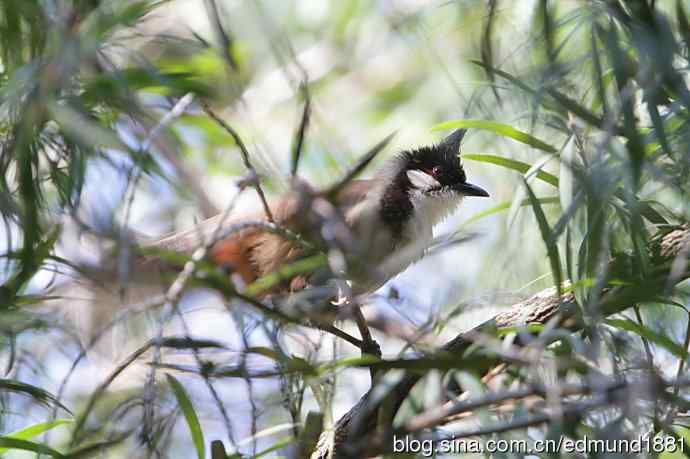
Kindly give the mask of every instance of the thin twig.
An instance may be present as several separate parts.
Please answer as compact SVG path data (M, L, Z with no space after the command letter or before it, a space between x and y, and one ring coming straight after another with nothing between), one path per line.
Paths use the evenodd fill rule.
M270 222L275 223L275 221L260 183L259 177L251 162L249 153L244 143L238 133L213 111L209 105L204 100L201 105L205 113L215 121L227 132L232 136L241 153L242 159L245 166L253 177L253 185L261 201L267 218Z
M293 178L297 175L299 164L301 157L305 136L310 122L311 106L311 99L307 81L305 81L299 86L304 96L304 106L299 126L296 134L292 152L291 175Z
M606 383L566 384L556 388L562 396L593 395L589 400L567 403L563 403L563 407L557 411L548 411L531 416L525 415L506 422L451 434L453 439L484 436L511 431L555 420L564 415L576 415L589 412L593 409L602 408L623 403L632 395L639 396L638 388L658 388L659 391L650 392L646 397L653 400L660 397L667 398L666 387L687 386L690 382L687 378L670 381L663 380L656 376L652 376L633 381L611 377ZM393 435L400 437L443 424L451 416L469 412L498 403L523 399L536 395L544 397L554 388L536 384L510 391L492 392L472 400L466 400L430 409L408 421L402 429L395 430L391 429L358 445L357 453L370 452L372 447L377 451L387 449ZM427 437L420 435L419 440ZM436 441L444 438L435 437Z
M330 333L363 350L365 346L365 342L357 339L345 332L339 329L332 325L328 325L324 326L317 327Z
M354 317L362 339L362 345L361 350L362 354L369 354L380 358L382 355L380 347L376 341L373 338L359 304L355 302L352 306ZM376 369L372 367L370 369L371 382L374 384L376 375Z
M248 374L247 358L248 352L242 352L240 358L240 369L247 388L247 396L251 411L251 435L253 436L257 434L258 409L255 399L253 382L251 378ZM237 332L241 339L243 348L246 350L250 348L251 343L248 335L249 333L246 328L242 310L236 308L231 316L233 324L235 325ZM252 442L252 450L251 455L256 457L257 451L257 442Z
M498 314L469 332L469 338L476 336L476 332L488 332L497 329L525 327L528 324L546 324L558 317L558 323L570 331L581 330L583 325L574 295L570 292L558 297L555 288L546 289ZM330 437L324 433L316 451L313 453L312 458L341 457L347 455L347 442L369 440L370 434L376 425L377 415L382 403L381 398L377 395L380 387L373 387L346 413L337 422ZM650 255L658 257L661 268L665 273L660 272L646 281L654 285L664 281L670 270L667 261L671 261L690 246L690 225L681 225L670 231L659 233L659 238L649 245ZM394 416L402 404L421 377L416 371L409 371L390 389L387 403L392 403L391 416ZM626 287L612 288L602 300L603 310L607 316L622 311L628 307L629 301L626 295L630 293ZM455 356L456 358L465 358L468 350L477 341L473 339L468 339L468 332L460 334L440 348L439 355ZM515 361L511 356L500 355L500 356L482 355L482 361L475 365L474 369L485 373L496 367L497 364ZM687 271L687 258L684 258L685 270L676 278L676 283L690 276L690 272ZM522 341L519 334L515 340ZM639 285L630 288L637 289Z
M540 384L532 384L510 391L490 392L474 399L449 402L441 406L435 406L416 416L406 422L402 431L410 433L442 424L449 417L476 410L483 407L507 401L523 399L531 396L538 395L543 397L552 389ZM562 396L585 394L593 393L592 386L584 384L569 384L557 388ZM607 390L614 388L622 387L622 382L616 381ZM600 391L601 387L597 387L595 391Z
M119 365L112 371L109 375L90 395L85 408L80 416L76 421L72 435L71 446L77 445L78 436L95 404L105 391L120 374L152 347L169 347L179 348L181 344L185 344L189 347L222 347L219 344L209 340L196 340L186 337L181 338L177 337L161 337L150 340L132 353Z
M685 310L688 316L687 321L687 328L683 346L683 349L688 350L690 346L690 311ZM679 356L678 367L676 373L676 381L679 381L683 372L685 363L685 358ZM665 418L667 424L670 424L678 412L677 407L673 406L669 411ZM676 383L673 388L673 394L675 398L679 395L680 388L680 384Z
M545 423L554 420L553 414L548 412L539 414L532 416L521 416L511 421L492 426L482 427L475 429L452 434L452 439L457 439L482 436L496 434L529 427ZM568 415L577 414L589 411L606 406L604 397L597 397L596 399L580 402L568 404L564 407L562 413Z
M645 351L648 363L649 369L653 369L654 367L653 355L648 341L643 335L641 338ZM638 305L635 305L633 308L636 318L640 326L644 327L643 320Z
M208 252L216 242L218 233L235 205L244 188L240 188L240 192L235 195L226 208L212 234L192 255L191 259L185 264L183 269L166 291L163 307L163 323L167 322L172 315L179 312L177 305L187 283L195 273L198 265L206 256ZM150 369L144 394L144 432L147 432L153 421L153 409L154 385L156 377L156 364L160 362L161 358L160 345L154 348L153 364ZM222 404L221 409L228 432L228 439L234 446L234 440L230 421ZM206 380L212 395L217 396L215 388ZM162 337L163 329L162 323L158 328L158 337ZM201 360L195 355L199 364Z
M371 161L385 148L395 135L396 131L387 136L381 141L378 143L359 159L352 169L347 173L337 182L329 187L324 193L325 196L333 197L355 178L358 174L362 172Z
M128 179L128 183L123 200L125 203L122 228L120 232L120 245L123 253L119 256L118 273L120 280L123 280L127 259L129 253L128 248L128 234L126 230L129 221L135 195L136 188L142 176L142 170L135 165L131 170ZM139 155L144 155L148 153L152 143L165 126L184 113L194 99L193 93L187 93L167 112L149 132L140 144Z
M199 253L194 254L205 256L207 250L217 242L245 229L256 228L279 235L295 243L308 250L313 250L314 246L299 235L287 229L265 221L251 221L228 225L223 224L232 205L220 216L218 223L215 227L213 232L205 243L206 249ZM307 325L304 321L290 316L275 308L268 307L256 298L249 296L230 288L226 289L222 286L222 293L235 298L257 309L268 317L285 322L300 325ZM334 335L361 349L363 345L362 341L331 325L322 325L317 323L311 325ZM192 261L194 262L194 255Z
M221 229L213 238L214 243L224 239L230 235L241 231L245 229L259 229L282 237L290 241L295 243L305 249L310 250L314 250L315 246L300 235L288 229L269 222L257 220L258 221L245 221L240 223L236 223Z
M201 358L198 348L192 348L192 353L201 375L221 415L226 431L226 433L231 444L235 444L232 424L226 408L217 390L208 375L203 371L204 363ZM181 311L175 306L175 312L180 320L185 338L186 337L191 339L191 335L189 327Z
M154 142L155 147L160 153L173 167L176 175L184 188L189 190L196 199L201 215L205 218L210 218L218 214L220 211L213 203L204 189L203 184L203 180L200 180L201 173L191 164L182 160L180 157L178 149L174 148L173 140L167 135L161 135Z

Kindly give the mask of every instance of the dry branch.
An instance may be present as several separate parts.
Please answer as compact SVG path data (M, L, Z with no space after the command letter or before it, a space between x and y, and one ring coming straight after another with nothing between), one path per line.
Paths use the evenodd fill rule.
M339 419L332 430L324 432L311 459L342 458L354 457L347 445L355 443L363 444L367 435L377 432L377 423L381 423L381 410L385 405L386 424L389 428L398 410L414 386L423 377L417 372L408 371L392 390L389 396L382 400L374 396L376 387L372 387L348 412ZM461 359L478 335L504 328L518 328L533 324L546 324L553 320L575 332L581 329L582 323L578 306L572 293L567 292L558 297L555 288L548 288L515 305L472 330L462 333L444 345L436 354L440 356L453 356ZM687 260L690 243L690 225L686 224L668 231L661 231L650 243L649 251L656 269L652 275L633 286L612 287L606 290L601 302L603 315L612 315L633 305L627 300L633 295L639 302L641 289L647 289L650 293L649 301L653 299L653 294L668 283L669 276L673 276L674 284L690 276ZM500 356L487 356L480 371L486 372L503 363ZM369 450L367 455L358 452L356 457L364 457L376 452Z

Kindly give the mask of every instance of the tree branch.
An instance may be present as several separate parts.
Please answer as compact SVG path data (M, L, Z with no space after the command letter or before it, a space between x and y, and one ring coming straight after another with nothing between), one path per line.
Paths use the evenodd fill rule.
M201 106L205 113L209 116L221 127L232 136L236 144L240 150L241 155L244 165L251 175L253 179L252 185L256 190L262 204L266 217L270 223L275 223L272 213L269 206L264 192L261 186L259 176L251 162L249 152L238 133L219 116L215 113L207 102L202 101Z
M572 293L567 292L558 297L555 288L548 288L515 305L472 330L462 333L444 345L436 352L434 356L462 358L478 334L491 333L503 328L518 328L533 324L545 324L556 319L560 325L575 332L582 328L580 310ZM380 409L385 406L390 426L396 413L414 386L424 376L417 372L408 370L398 383L390 390L390 394L383 399L376 396L380 391L375 385L344 415L338 420L332 431L324 431L311 459L342 458L352 457L346 447L348 443L361 440L367 435L376 431L377 422L381 422ZM636 285L611 287L605 291L601 303L602 315L614 314L632 306L627 300L633 293L639 302L640 291L649 291L649 300L653 300L654 295L667 284L669 276L673 277L674 284L690 277L687 258L690 245L690 225L686 224L666 231L660 231L650 244L649 251L657 271ZM502 364L501 356L487 356L482 359L480 371L486 373L496 366ZM523 344L518 336L516 344Z

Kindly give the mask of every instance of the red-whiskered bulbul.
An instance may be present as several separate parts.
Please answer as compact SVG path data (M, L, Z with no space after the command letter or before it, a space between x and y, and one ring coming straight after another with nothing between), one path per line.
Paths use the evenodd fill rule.
M337 193L333 202L350 242L345 250L355 250L357 269L348 268L338 274L349 281L354 294L371 292L421 258L432 239L432 228L457 207L465 196L490 196L485 190L468 182L460 158L460 145L466 131L462 129L454 132L438 144L402 152L383 163L371 179L350 181ZM259 227L250 227L226 236L214 243L209 252L209 258L213 263L226 269L247 284L276 271L280 267L304 256L308 252L297 243L278 233ZM296 234L310 233L318 227L319 237L327 239L325 232L338 232L337 223L332 224L322 218L317 225L309 215L318 204L312 199L306 208L299 191L295 191L269 204L276 224ZM262 210L253 214L232 216L221 221L222 215L204 221L191 230L168 235L148 245L160 249L191 253L200 243L218 231L218 226L229 228L244 221L265 221L267 217ZM282 290L297 290L314 283L312 279L299 276L282 284Z

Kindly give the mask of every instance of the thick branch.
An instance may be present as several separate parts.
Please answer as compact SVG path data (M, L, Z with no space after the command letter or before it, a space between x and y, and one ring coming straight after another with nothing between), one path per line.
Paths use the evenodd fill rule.
M555 318L563 326L575 331L581 329L582 323L573 293L568 292L557 298L556 288L549 288L515 305L472 330L463 333L447 343L436 353L440 356L454 355L461 359L478 334L490 332L500 328L523 327L532 324L545 324ZM690 248L690 225L686 224L671 231L659 233L648 248L655 267L654 274L633 286L612 287L607 289L601 303L603 315L611 315L630 307L632 298L639 301L643 292L649 292L649 300L653 300L655 294L668 283L669 277L673 277L673 284L689 277L687 259ZM350 441L361 440L364 436L376 430L377 421L380 421L379 410L385 403L390 423L413 387L423 377L417 372L408 371L385 400L376 399L374 395L376 387L372 387L336 424L333 432L324 432L311 459L342 458L350 457L346 445ZM485 372L502 363L500 356L486 357L480 370Z

